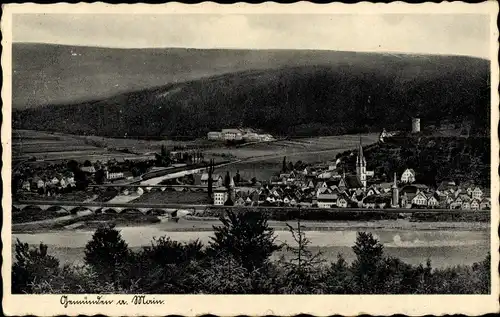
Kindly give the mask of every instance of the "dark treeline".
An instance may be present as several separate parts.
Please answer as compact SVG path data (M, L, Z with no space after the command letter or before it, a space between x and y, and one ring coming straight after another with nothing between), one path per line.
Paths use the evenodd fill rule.
M432 124L470 122L472 133L484 133L489 131L489 63L485 60L461 57L392 57L373 55L361 61L312 66L291 67L254 71L239 72L125 94L103 100L72 105L54 105L14 112L14 127L19 128L121 137L131 135L152 138L162 136L173 138L206 136L207 132L229 127L250 127L264 130L275 135L297 137L379 131L383 128L394 129L410 129L410 117L419 116L425 124Z
M310 243L299 222L296 227L288 226L296 243L290 244L278 244L273 230L268 226L266 218L261 214L252 212L236 214L230 212L222 219L222 225L214 228L214 234L208 245L203 245L197 240L185 244L163 237L152 241L151 245L134 252L130 249L117 230L110 226L98 228L85 248L85 264L79 267L71 266L60 266L59 261L51 255L46 245L41 244L37 249L18 241L15 247L15 261L13 265L12 280L13 293L129 293L181 294L192 293L217 294L485 294L490 292L490 257L471 266L462 266L443 269L433 269L429 260L425 265L414 266L384 254L384 247L369 233L359 232L353 250L356 256L352 263L348 264L340 254L334 263L327 263L320 252L314 254L308 247ZM290 256L283 256L278 260L271 260L271 255L280 250L286 250Z

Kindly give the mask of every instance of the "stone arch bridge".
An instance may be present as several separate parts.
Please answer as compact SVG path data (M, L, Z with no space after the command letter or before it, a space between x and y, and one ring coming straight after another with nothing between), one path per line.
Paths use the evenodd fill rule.
M182 215L194 214L198 210L204 210L208 205L165 204L141 203L117 203L95 202L81 202L59 201L17 201L19 202L12 202L13 212L36 208L42 211L54 210L66 212L71 214L75 214L79 211L84 210L89 210L94 213L107 213L111 214L128 213L157 214L168 214L174 217Z

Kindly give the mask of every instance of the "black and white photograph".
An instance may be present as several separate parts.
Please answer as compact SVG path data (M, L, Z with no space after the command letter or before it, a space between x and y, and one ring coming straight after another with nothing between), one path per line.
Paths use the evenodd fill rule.
M2 91L4 123L2 129L3 165L3 243L5 290L12 296L58 295L51 305L61 308L81 309L102 304L101 294L126 295L130 306L170 305L166 295L483 295L488 302L484 309L498 308L498 172L497 126L498 122L498 49L496 23L498 4L482 3L461 11L398 10L391 12L388 6L367 11L301 10L274 4L273 11L218 10L176 11L118 9L71 10L72 5L38 12L15 7L2 18L2 31L11 30L10 41L3 41L2 69L7 80ZM450 314L465 307L465 302L448 307Z

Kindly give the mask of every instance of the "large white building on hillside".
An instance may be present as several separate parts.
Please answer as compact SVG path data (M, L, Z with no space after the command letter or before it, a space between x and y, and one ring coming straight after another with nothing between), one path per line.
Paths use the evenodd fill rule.
M257 133L250 129L223 129L219 132L215 131L208 132L207 137L209 140L218 141L240 141L242 140L246 142L262 142L273 141L274 137L269 134L261 134Z

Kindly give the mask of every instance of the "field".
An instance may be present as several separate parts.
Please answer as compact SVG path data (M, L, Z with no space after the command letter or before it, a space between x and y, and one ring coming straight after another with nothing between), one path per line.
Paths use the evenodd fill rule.
M66 134L27 130L13 130L12 137L12 156L14 162L26 161L36 157L38 165L42 161L56 162L57 161L74 159L82 162L86 160L94 161L101 160L105 161L114 158L118 160L123 159L148 158L148 155L134 154L137 147L142 150L149 149L158 151L160 145L153 142L134 140L106 139L98 137L70 135ZM119 151L127 148L130 153ZM146 145L141 147L142 143Z
M205 159L214 158L219 161L226 159L228 154L233 159L242 161L222 168L217 172L222 173L229 171L234 174L237 170L246 180L256 176L258 180L268 179L275 172L279 171L284 156L290 161L296 162L300 160L309 163L323 162L334 160L336 154L343 151L356 148L359 142L359 135L332 136L287 140L255 144L239 147L227 147L215 142L211 142L201 139L195 141L149 140L105 138L94 136L82 136L26 130L13 130L13 144L12 149L14 162L25 161L33 157L43 161L50 162L73 159L82 162L86 160L94 161L114 158L118 160L131 159L152 159L154 152L159 152L161 145L165 145L172 150L174 146L199 147L204 148ZM378 133L361 135L363 144L367 145L377 141ZM31 164L43 164L38 161ZM127 150L131 153L126 153L122 151Z

